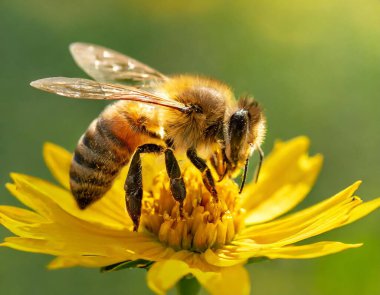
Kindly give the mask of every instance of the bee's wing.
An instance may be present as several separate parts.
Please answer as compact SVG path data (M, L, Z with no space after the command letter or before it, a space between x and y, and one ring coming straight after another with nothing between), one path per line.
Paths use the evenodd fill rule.
M162 82L169 79L169 78L152 68L134 59L110 49L96 45L83 43L74 43L70 45L70 50L73 57L78 66L84 70L89 76L98 81L105 82L110 82L115 81L133 85L149 86L153 83Z
M135 87L117 84L98 82L92 80L76 78L54 77L52 78L47 78L34 81L29 84L38 89L64 96L72 98L85 99L114 100L126 100L158 105L168 107L183 112L188 112L188 107L177 101L167 97L163 94L154 94Z

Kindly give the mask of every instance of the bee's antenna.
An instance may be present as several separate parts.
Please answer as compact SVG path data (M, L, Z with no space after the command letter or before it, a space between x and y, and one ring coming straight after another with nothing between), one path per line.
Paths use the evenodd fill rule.
M259 176L262 164L264 157L264 153L260 146L256 146L256 148L259 154L259 161L255 175L255 183L259 182L258 181Z
M239 194L243 192L242 191L244 187L246 179L248 167L249 161L249 156L246 160L246 161L244 169L243 177L242 178L242 182L240 187Z
M258 181L259 176L264 158L264 153L260 146L256 146L256 150L258 151L259 155L259 162L256 170L254 179L256 184ZM240 187L239 194L242 193L246 180L247 172L248 170L249 158L247 158L245 163L243 176L242 178L242 182Z

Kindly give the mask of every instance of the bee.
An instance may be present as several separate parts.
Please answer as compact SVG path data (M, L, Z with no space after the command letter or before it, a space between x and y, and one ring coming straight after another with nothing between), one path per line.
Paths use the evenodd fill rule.
M167 76L148 66L132 58L112 50L96 45L81 43L70 44L70 51L75 61L93 80L77 78L56 77L37 80L31 83L33 87L67 97L82 99L115 100L90 125L87 130L81 137L75 150L70 169L70 182L71 190L79 207L83 209L102 197L109 189L123 166L130 165L125 182L125 190L126 208L134 224L134 231L138 230L141 213L143 190L142 177L141 154L146 153L164 154L167 173L173 198L177 201L181 212L186 194L186 190L179 165L174 152L185 153L193 165L200 171L205 187L211 194L215 202L218 202L218 194L215 188L215 181L207 162L211 163L220 180L244 167L240 192L243 188L247 173L248 159L255 150L259 152L260 159L256 175L258 176L263 157L263 153L260 147L265 135L265 119L262 109L256 100L250 97L243 97L236 101L230 88L223 83L209 78L187 75ZM199 156L198 151L203 151L203 157Z

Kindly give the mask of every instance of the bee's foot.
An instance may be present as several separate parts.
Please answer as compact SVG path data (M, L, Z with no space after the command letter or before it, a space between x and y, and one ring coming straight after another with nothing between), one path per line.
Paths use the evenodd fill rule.
M139 224L134 224L133 231L134 232L138 232Z
M180 218L183 219L184 218L183 207L183 201L179 201L179 210Z
M213 200L217 203L219 201L217 192L215 188L212 188L210 192L213 198Z

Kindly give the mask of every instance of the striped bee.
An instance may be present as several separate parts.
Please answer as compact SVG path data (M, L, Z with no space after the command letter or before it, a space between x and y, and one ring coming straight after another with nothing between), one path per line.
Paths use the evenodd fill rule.
M90 125L79 141L74 153L70 171L70 187L79 207L83 209L102 197L110 188L114 179L125 165L130 164L125 184L127 210L134 224L134 231L138 230L143 192L141 160L140 155L144 153L164 154L166 167L170 182L171 191L174 199L179 202L181 212L186 193L186 189L174 151L183 152L202 174L204 184L216 203L218 198L214 180L206 160L210 162L221 179L244 167L243 177L240 192L244 185L249 157L255 150L259 152L260 158L257 175L264 157L260 147L265 135L265 118L259 105L253 98L245 97L236 101L232 92L228 86L215 80L198 76L181 75L169 77L136 60L109 49L95 45L82 43L75 43L70 46L70 50L76 62L93 80L74 78L57 77L38 80L31 83L33 87L67 97L86 99L117 100L106 108ZM203 158L198 155L199 150L205 151Z

